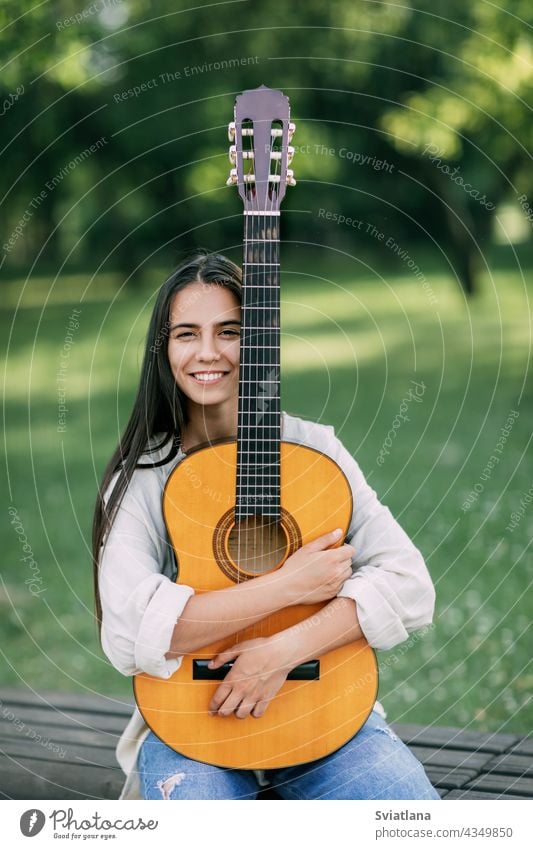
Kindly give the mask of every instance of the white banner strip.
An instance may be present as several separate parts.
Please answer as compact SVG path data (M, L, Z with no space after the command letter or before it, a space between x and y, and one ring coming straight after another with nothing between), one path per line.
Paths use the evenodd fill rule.
M171 846L211 847L215 849L234 849L243 844L252 849L282 849L287 846L297 846L303 849L323 849L334 846L358 849L367 849L371 846L419 849L426 847L505 847L512 849L529 849L533 844L532 830L533 800L507 801L496 799L492 801L477 800L429 801L262 801L255 804L227 801L189 801L166 804L155 801L3 801L3 845L10 847L56 847L66 841L86 845L126 847Z

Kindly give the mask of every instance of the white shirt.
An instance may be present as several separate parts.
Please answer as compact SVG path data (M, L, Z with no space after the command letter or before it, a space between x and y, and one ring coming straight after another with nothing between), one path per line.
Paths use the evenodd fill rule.
M162 513L162 495L168 475L184 455L180 454L163 467L135 469L104 546L101 558L99 584L102 608L102 647L113 666L124 675L131 676L143 672L167 679L180 667L181 658L165 659L174 627L194 589L175 582L175 564ZM387 508L379 502L373 489L368 485L358 464L335 435L333 428L282 413L282 439L314 448L331 457L346 475L352 491L354 509L346 540L355 547L354 572L337 595L354 599L361 629L370 646L376 649L387 650L404 641L410 632L432 623L435 591L422 556ZM117 746L117 759L128 777L120 798L142 798L135 768L139 749L149 729L136 709ZM163 459L170 450L170 441L158 451L144 455L139 462L153 462ZM111 481L106 496L107 500L119 473ZM376 707L384 715L383 707L377 702Z

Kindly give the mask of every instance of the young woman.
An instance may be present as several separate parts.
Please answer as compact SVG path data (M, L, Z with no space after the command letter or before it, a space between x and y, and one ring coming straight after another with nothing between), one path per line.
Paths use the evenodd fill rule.
M261 718L293 666L364 636L373 648L387 650L405 640L409 632L432 622L434 589L422 557L385 506L380 504L357 464L329 427L282 413L282 438L318 449L335 460L349 479L355 507L345 544L335 549L336 529L298 550L276 571L226 589L198 594L190 587L175 583L175 560L164 526L161 504L165 482L174 465L197 445L237 434L240 337L241 270L222 255L199 253L183 263L160 288L150 323L139 388L129 423L104 475L96 507L93 532L96 606L104 652L120 673L131 676L143 671L167 679L178 669L182 656L242 630L243 618L249 625L290 604L328 602L314 618L312 628L290 628L278 635L238 644L214 660L216 665L234 659L232 670L218 687L208 708L214 715ZM364 726L347 744L327 757L301 766L267 771L266 776L284 799L439 799L419 763L386 723L382 706L378 702ZM158 741L136 710L117 747L117 759L128 776L121 798L170 799L254 799L264 776L254 771L224 769L189 760Z

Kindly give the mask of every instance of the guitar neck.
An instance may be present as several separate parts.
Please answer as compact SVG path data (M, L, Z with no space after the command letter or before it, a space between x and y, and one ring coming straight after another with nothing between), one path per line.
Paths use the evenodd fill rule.
M281 426L280 401L280 269L279 213L244 214L242 328L240 354L236 511L236 521L256 514L271 517L273 521L280 521L280 448Z

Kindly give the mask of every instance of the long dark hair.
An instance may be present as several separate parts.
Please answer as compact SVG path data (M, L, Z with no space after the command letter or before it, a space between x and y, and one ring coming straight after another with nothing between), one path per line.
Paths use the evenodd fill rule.
M98 577L101 548L108 534L135 468L150 468L167 463L176 456L183 428L187 421L185 398L175 381L168 358L167 343L170 324L170 310L172 301L176 293L192 283L222 285L231 291L240 303L242 295L242 273L240 268L223 255L200 250L181 263L159 290L149 325L138 390L130 417L123 434L105 470L96 501L92 532L92 544L96 619L100 632L102 613L98 584ZM157 452L172 438L170 453L159 463L138 464L141 454ZM106 492L114 476L119 473L110 496L104 500ZM156 435L160 436L160 440L153 440Z

